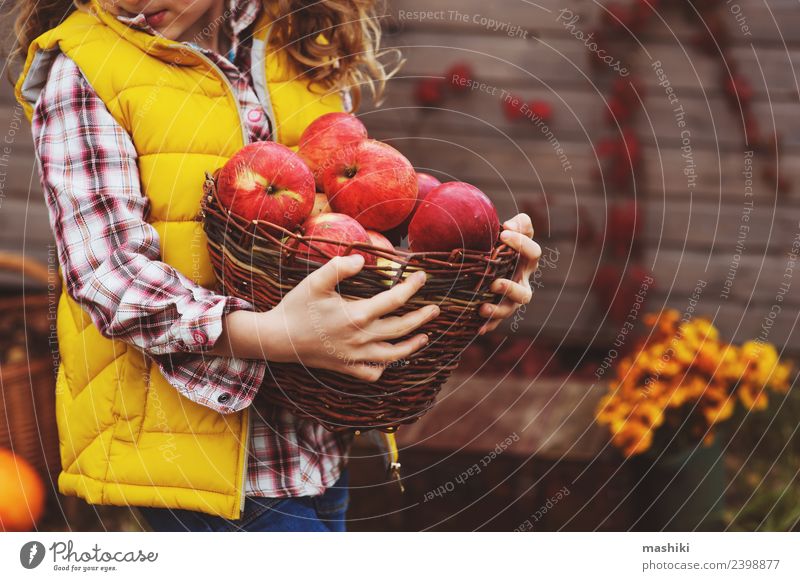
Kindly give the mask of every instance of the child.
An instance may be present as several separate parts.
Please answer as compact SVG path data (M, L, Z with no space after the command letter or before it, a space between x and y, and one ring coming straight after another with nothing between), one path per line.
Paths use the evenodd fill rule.
M57 410L62 466L58 482L61 493L83 497L88 503L138 506L153 530L343 530L347 502L346 461L350 439L278 409L265 416L249 412L253 397L269 374L268 362L300 362L311 367L341 371L362 380L377 381L385 364L406 357L426 344L424 333L394 344L387 341L405 336L439 314L433 305L398 317L390 313L420 289L425 277L414 277L368 300L346 301L335 292L337 282L359 272L364 260L358 256L333 259L292 290L274 310L257 314L249 302L212 293L215 280L198 216L204 171L218 167L247 142L271 139L295 147L302 130L320 114L348 109L364 84L378 97L389 74L379 62L379 31L371 0L302 1L206 0L43 2L25 0L17 20L18 53L28 52L15 92L32 122L34 140L64 283L58 307L57 327L61 359L57 379ZM504 238L525 257L512 280L495 280L493 291L507 295L498 306L483 305L486 332L531 298L529 281L539 256L528 217L522 214L505 224ZM306 312L313 307L318 315L312 324Z

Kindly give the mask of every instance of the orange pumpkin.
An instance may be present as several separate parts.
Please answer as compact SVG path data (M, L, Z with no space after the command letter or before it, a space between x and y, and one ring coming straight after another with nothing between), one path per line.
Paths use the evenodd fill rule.
M0 448L0 531L7 532L31 531L43 513L45 500L45 492L43 484L36 470L24 459L15 455L9 450Z

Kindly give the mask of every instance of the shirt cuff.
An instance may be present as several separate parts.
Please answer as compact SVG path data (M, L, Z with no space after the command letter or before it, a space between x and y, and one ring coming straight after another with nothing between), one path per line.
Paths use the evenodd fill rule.
M232 358L221 356L212 356L201 354L166 354L153 357L164 378L184 396L197 403L223 414L235 413L250 405L262 384L267 372L268 364L265 360Z
M255 311L254 305L248 301L234 297L216 295L211 299L204 297L194 297L185 306L178 305L179 317L169 331L165 342L153 347L149 350L152 354L159 355L170 353L203 353L212 350L223 331L222 318L231 312L239 310Z

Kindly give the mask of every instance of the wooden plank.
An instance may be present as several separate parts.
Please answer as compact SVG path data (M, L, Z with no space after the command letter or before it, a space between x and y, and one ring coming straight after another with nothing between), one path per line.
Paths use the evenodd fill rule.
M415 447L485 453L492 452L499 443L504 442L503 453L512 456L555 458L588 459L595 457L608 442L607 431L594 423L594 410L606 387L573 380L545 378L524 380L512 378L493 379L456 375L445 384L435 407L416 423L403 427L398 433L398 444L404 448Z
M481 79L503 88L523 83L528 85L568 87L592 91L599 75L592 70L585 47L574 39L539 39L524 43L504 37L425 33L412 31L386 36L387 45L401 49L407 61L402 71L407 76L443 75L451 65L466 60L470 61ZM639 71L644 84L655 92L659 79L650 67L651 62L659 61L680 99L692 94L704 94L702 87L707 87L705 94L719 94L719 66L711 58L700 55L689 47L665 43L654 43L646 47L649 57L643 51L637 56L634 70ZM773 99L797 99L796 63L800 62L800 48L759 48L755 52L751 47L739 46L731 49L730 55L738 64L739 70L751 81L754 91L761 93L768 92ZM608 53L614 55L614 50L629 51L629 46L609 47Z
M519 37L567 35L562 21L568 20L565 9L580 17L575 24L576 28L589 32L599 24L605 2L597 3L578 0L538 0L534 2L519 0L502 3L502 9L480 0L442 0L434 5L424 0L393 0L384 15L388 26L408 30L454 30L461 34L484 34L494 36L515 34ZM800 30L792 24L797 20L797 4L792 0L739 0L722 13L733 42L741 44L752 42L775 42L781 39L793 44L800 43ZM651 25L638 36L644 44L654 40L673 39L673 35L684 39L696 29L684 18L680 11L663 3L651 20ZM514 25L520 27L527 35L515 31Z
M581 198L588 192L597 192L604 186L593 176L600 166L591 143L560 142L570 166L567 171L552 144L529 134L505 135L494 131L479 135L440 135L427 129L424 125L407 124L405 132L373 123L366 117L372 136L387 141L405 153L418 169L434 172L446 179L495 184L493 189L498 198L503 196L547 192L553 190L571 198L573 181ZM683 198L696 197L714 200L732 198L734 204L740 206L744 198L744 181L745 155L741 153L694 150L690 161L694 164L697 177L691 189L684 173L688 163L679 149L646 144L643 148L644 166L642 180L642 195L659 199L676 195ZM765 203L774 196L760 178L762 167L771 162L763 158L756 158L753 163L755 199ZM781 168L787 178L796 184L800 183L800 154L783 156ZM796 203L799 195L796 189L781 199L781 203ZM613 200L615 193L608 183L605 196Z
M0 207L0 249L6 252L16 253L23 256L27 259L38 261L44 265L53 264L58 260L55 254L54 238L50 229L47 209L44 203L34 203L29 205L22 201L11 199L5 199ZM6 287L17 288L22 284L23 278L20 274L4 272L0 274L0 286ZM31 281L27 281L30 286L38 288L44 285Z
M428 133L435 135L485 134L491 132L515 136L534 135L542 130L524 121L508 121L502 110L503 90L529 101L536 99L548 101L553 108L553 118L546 125L562 142L578 142L595 141L618 130L608 111L607 96L601 92L553 87L550 91L540 87L512 88L488 87L449 99L437 110L419 106L413 95L418 79L401 76L390 82L385 101L378 109L370 103L359 113L366 123L399 132L418 127ZM712 96L708 99L690 96L681 101L685 114L686 127L692 132L694 147L712 149L741 150L744 143L741 115L730 109L722 96ZM641 133L657 135L659 147L681 147L681 129L677 127L674 108L661 92L650 91L637 113ZM763 97L755 102L754 111L765 133L774 132L773 119L778 120L787 151L800 148L800 102L768 103Z
M604 312L588 289L562 289L554 290L545 288L537 294L517 323L519 332L536 334L543 339L578 347L585 347L590 344L610 345L619 331L620 326L607 319L604 324ZM769 317L774 303L749 303L724 301L711 289L702 294L694 315L712 318L724 340L739 343L760 337L793 354L800 353L800 339L795 331L798 310L794 308L784 308L774 320ZM667 292L663 289L656 289L649 297L646 307L647 312L657 311L666 306L684 313L689 307L689 296L680 292Z
M775 303L779 288L790 265L787 255L766 255L747 246L740 258L735 247L720 249L712 254L700 251L690 252L665 248L661 245L655 244L646 247L640 260L620 258L617 263L623 268L637 262L654 273L659 288L668 293L689 296L693 293L699 280L707 282L708 292L719 298L720 303L728 302L744 305L750 301L759 304ZM576 290L585 292L595 279L598 268L607 263L601 255L602 240L594 244L576 244L574 239L540 240L544 257L534 281L534 290L539 292L546 288L553 292ZM800 307L800 285L796 285L783 296L782 304ZM598 235L604 237L602 230Z

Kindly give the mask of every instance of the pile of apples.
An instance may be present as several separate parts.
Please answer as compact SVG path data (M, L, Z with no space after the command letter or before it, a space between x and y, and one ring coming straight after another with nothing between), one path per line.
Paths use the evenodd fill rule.
M222 204L233 213L246 219L267 221L294 232L300 226L303 236L330 239L330 243L313 243L316 248L332 256L346 254L351 243L363 243L391 251L407 236L411 252L451 251L460 248L490 252L501 230L496 210L487 196L476 187L462 182L441 183L433 176L417 172L404 156L388 144L369 138L365 127L355 116L345 113L329 113L318 118L307 127L299 141L298 152L275 142L258 142L246 145L223 166L217 175L217 194ZM300 256L309 260L325 261L317 250L302 244L296 249ZM365 256L366 264L376 264L376 255L355 251Z

